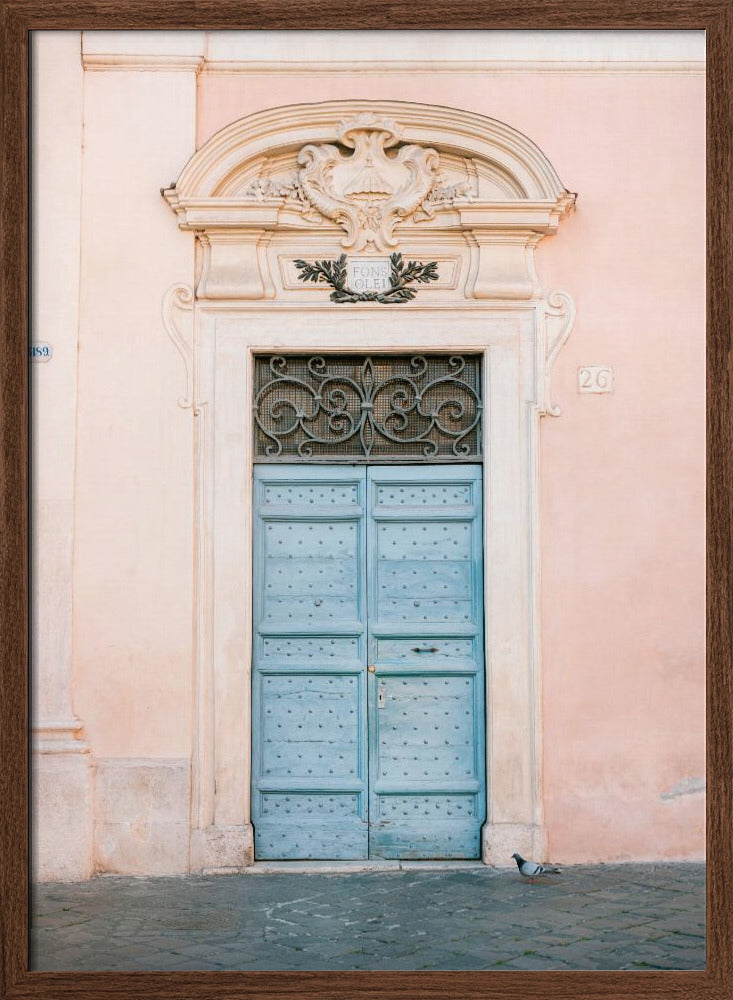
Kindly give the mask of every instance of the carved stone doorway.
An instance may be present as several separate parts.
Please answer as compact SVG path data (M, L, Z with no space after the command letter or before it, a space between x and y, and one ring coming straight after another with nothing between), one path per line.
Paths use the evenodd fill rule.
M167 297L167 325L187 364L189 382L183 404L194 410L197 478L195 728L192 762L192 868L221 870L249 864L253 858L250 789L252 623L253 439L253 368L260 354L479 354L487 393L483 463L487 741L488 816L481 835L484 861L504 863L514 849L530 855L544 853L538 605L538 422L543 414L559 415L550 398L550 367L571 329L574 307L565 293L544 292L534 266L534 249L575 203L544 155L527 137L501 122L453 109L391 101L338 101L268 110L233 123L209 140L194 156L165 196L184 230L195 233L196 289L174 288ZM378 262L388 284L358 292L353 276L365 260ZM396 296L402 269L411 263L434 267L435 278L406 284L416 295ZM302 280L319 261L325 263L323 280Z

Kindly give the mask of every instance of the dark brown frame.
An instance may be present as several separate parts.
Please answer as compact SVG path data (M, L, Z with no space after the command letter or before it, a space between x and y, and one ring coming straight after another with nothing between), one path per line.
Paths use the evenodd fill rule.
M560 998L728 998L733 996L733 755L731 751L731 717L733 708L731 550L733 515L731 480L733 416L731 321L733 317L733 84L733 0L424 0L419 8L401 0L196 0L0 0L2 27L2 157L0 161L0 634L2 641L0 667L0 997L25 998L225 998L244 997L383 998L555 997ZM196 973L28 973L28 544L28 396L27 371L28 277L28 58L30 30L357 28L416 29L427 29L577 29L586 28L707 30L707 200L708 306L707 311L708 641L708 948L706 972L674 972Z

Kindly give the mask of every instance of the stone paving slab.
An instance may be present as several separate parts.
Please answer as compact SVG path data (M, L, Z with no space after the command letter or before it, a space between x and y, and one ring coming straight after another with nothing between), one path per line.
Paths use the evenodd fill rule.
M370 869L347 867L263 870L262 865L235 875L144 878L99 877L83 883L35 885L32 896L31 968L38 971L315 970L544 970L659 969L702 970L705 966L705 866L698 864L572 866L548 880L523 881L515 870L498 870L479 865L395 865Z

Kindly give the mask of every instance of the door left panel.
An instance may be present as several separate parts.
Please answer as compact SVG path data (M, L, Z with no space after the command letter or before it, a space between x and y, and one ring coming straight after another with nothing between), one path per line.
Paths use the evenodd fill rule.
M340 859L367 858L368 850L366 655L366 575L365 468L258 465L254 473L253 684L252 811L257 859Z

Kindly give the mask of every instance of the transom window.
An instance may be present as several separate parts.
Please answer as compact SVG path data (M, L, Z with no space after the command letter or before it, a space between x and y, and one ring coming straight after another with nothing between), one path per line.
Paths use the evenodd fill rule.
M254 410L255 462L343 462L347 463L406 462L475 462L481 455L481 355L429 354L335 356L291 354L254 357Z

